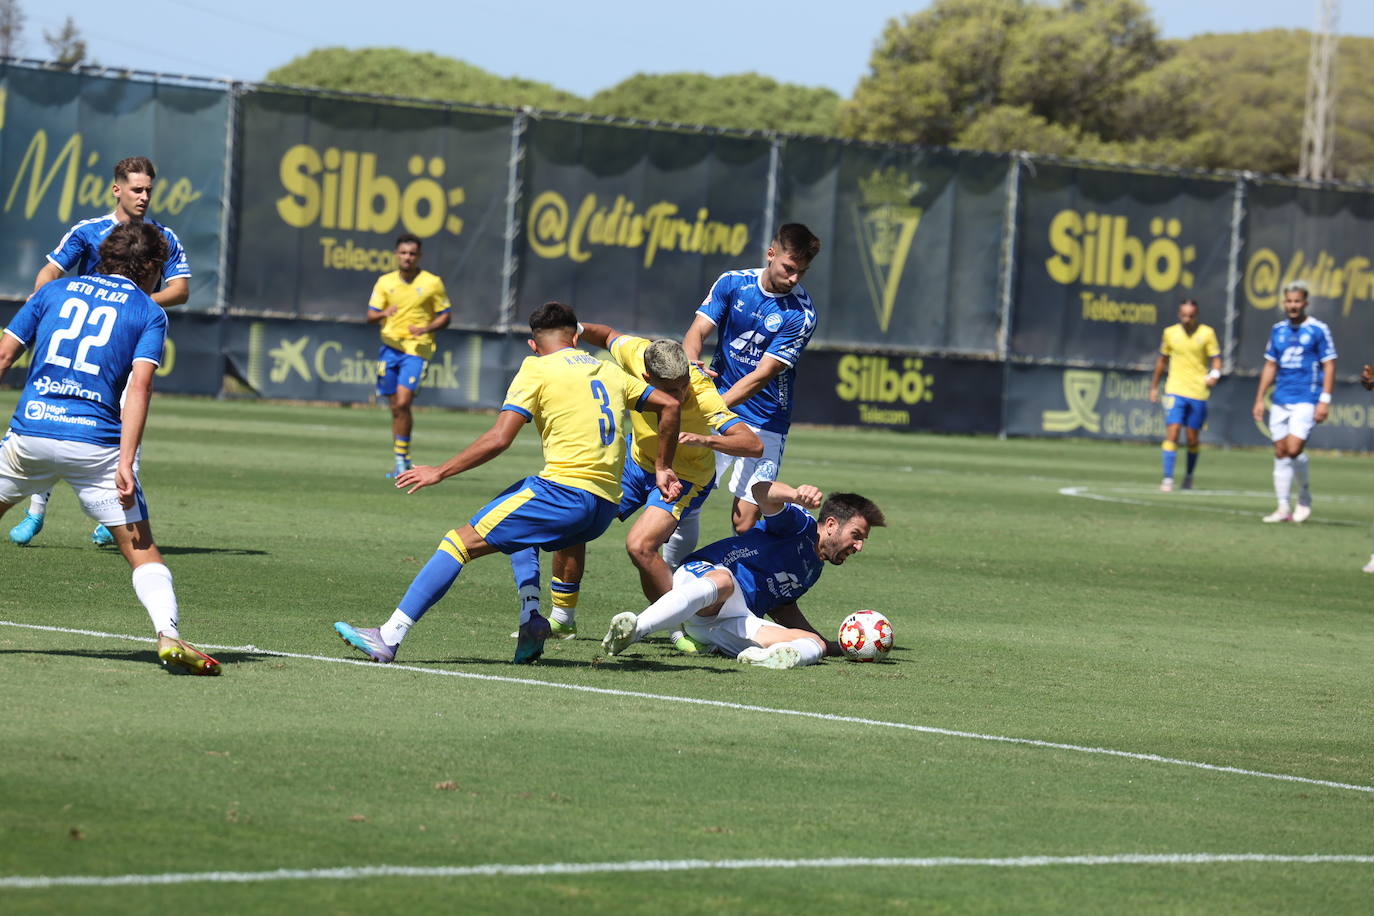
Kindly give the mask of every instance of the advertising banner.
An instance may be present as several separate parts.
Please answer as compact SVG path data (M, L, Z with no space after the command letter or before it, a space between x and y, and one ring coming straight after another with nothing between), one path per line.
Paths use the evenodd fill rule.
M1014 357L1038 360L1080 360L1100 365L1144 367L1153 364L1163 329L1177 320L1177 304L1187 297L1199 301L1202 322L1210 324L1223 336L1235 182L1212 179L1100 170L1036 162L1025 165L1021 173L1012 351Z
M236 312L355 318L363 316L376 277L396 269L394 250L396 236L407 232L422 239L421 268L440 276L454 305L453 327L496 327L499 321L512 118L445 108L375 103L289 92L251 91L241 100L235 278L231 304Z
M1363 362L1374 361L1370 354L1357 352L1365 343L1374 339L1374 195L1351 191L1301 188L1279 182L1247 182L1242 289L1239 297L1240 329L1236 360L1238 366L1260 370L1272 323L1285 318L1281 305L1283 287L1294 280L1305 281L1310 288L1308 313L1330 325L1339 355L1338 372L1344 376L1357 375Z
M999 267L1007 200L1008 157L949 151L877 147L808 140L789 140L783 149L778 222L805 222L822 240L822 251L802 283L817 303L818 325L814 340L824 344L991 354L996 353L999 318Z
M808 349L797 377L797 396L793 420L813 424L962 433L997 433L1001 422L1003 368L1000 362Z
M162 363L153 376L155 393L168 393L202 395L217 395L222 388L225 363L220 340L221 328L218 316L174 311L168 313L169 323ZM30 365L31 352L25 351L5 375L4 388L20 388L25 383ZM0 303L0 329L7 325L19 308L20 303Z
M0 63L0 277L0 297L24 299L32 292L37 274L73 223L113 212L112 188L114 163L131 156L148 156L158 170L147 215L177 232L192 270L188 302L180 309L209 310L217 308L229 108L229 94L223 89L103 77Z
M570 302L582 318L648 336L682 336L715 280L727 270L760 266L772 228L763 225L771 145L763 140L543 119L529 122L516 322L519 326L533 309L550 298Z
M377 363L378 338L376 329L362 324L235 316L225 320L225 353L234 373L262 397L362 404L374 398ZM438 350L429 362L415 401L416 405L481 408L499 407L520 360L530 353L523 340L503 335L445 331L438 333Z

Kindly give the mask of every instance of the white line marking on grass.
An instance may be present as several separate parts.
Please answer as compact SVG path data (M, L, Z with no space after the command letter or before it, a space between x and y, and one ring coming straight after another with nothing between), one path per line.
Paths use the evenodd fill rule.
M1060 495L1082 498L1110 503L1133 505L1153 508L1182 509L1248 517L1260 517L1262 510L1246 510L1192 503L1198 496L1222 496L1263 497L1272 499L1272 495L1247 491L1184 491L1167 498L1146 499L1114 494L1142 492L1135 488L1109 488L1105 491L1095 492L1088 486L1068 486L1057 489ZM1306 524L1320 524L1340 526L1356 526L1363 527L1365 523L1345 520L1312 518ZM1332 501L1343 501L1333 497Z
M246 652L278 657L366 667L379 670L399 671L482 681L568 690L577 692L779 715L831 722L895 729L930 734L1123 758L1239 775L1374 794L1374 786L1362 785L1206 763L1151 754L1025 738L985 734L944 728L808 711L766 707L725 701L657 694L445 669L396 664L380 665L369 660L326 656L265 649L252 645L242 646L199 644L204 649ZM20 623L0 620L0 626L125 640L144 643L155 643L152 638L82 629Z
M938 868L951 867L1028 868L1058 866L1269 864L1374 864L1374 855L1305 855L1176 853L985 858L936 857L922 858L820 858L816 859L662 860L588 863L494 864L467 866L380 866L313 869L283 869L253 872L224 871L107 876L0 876L0 889L39 889L59 887L100 887L169 885L193 883L249 883L290 880L344 880L386 877L439 878L584 875L610 873L652 873L715 870L851 868L856 866L890 868Z

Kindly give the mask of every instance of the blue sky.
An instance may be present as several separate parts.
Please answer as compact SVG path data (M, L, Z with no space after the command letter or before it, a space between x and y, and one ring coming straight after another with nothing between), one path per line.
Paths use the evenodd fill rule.
M587 96L639 72L704 72L715 75L753 71L787 82L828 87L847 97L866 70L873 47L887 20L919 11L926 3L885 0L843 0L839 3L696 0L689 4L612 0L581 4L528 0L412 1L398 5L350 0L306 4L265 0L142 0L140 4L113 7L105 0L20 0L28 19L24 52L33 58L47 55L42 32L58 30L67 14L74 18L95 60L104 65L250 81L261 80L268 71L318 46L394 46L451 55L503 76L523 76ZM1283 28L1311 28L1317 19L1317 0L1290 2L1279 0L1158 0L1150 6L1166 37ZM1374 1L1344 0L1339 32L1374 37Z

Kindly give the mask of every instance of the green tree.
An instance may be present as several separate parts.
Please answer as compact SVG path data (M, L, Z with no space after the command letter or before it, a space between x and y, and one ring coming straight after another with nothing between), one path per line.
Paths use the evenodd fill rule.
M585 110L586 102L577 96L544 83L515 77L505 78L459 60L430 53L418 53L396 48L373 48L353 50L335 47L315 50L267 73L267 81L286 85L439 100L452 102L536 107L552 110Z
M593 96L589 108L591 113L610 116L751 130L768 130L807 134L832 135L838 131L840 97L832 90L781 83L754 73L714 77L698 73L644 74L640 73Z
M43 37L49 48L51 57L57 64L67 67L74 67L86 61L86 43L82 38L73 18L69 15L65 19L62 28L54 34L44 30Z
M23 44L22 39L23 28L26 17L18 0L0 0L0 56L18 56Z

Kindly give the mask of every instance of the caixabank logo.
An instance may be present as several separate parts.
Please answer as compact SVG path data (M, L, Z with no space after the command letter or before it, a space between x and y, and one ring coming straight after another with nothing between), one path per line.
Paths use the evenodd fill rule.
M1123 373L1076 369L1067 369L1062 374L1062 397L1066 406L1062 409L1044 410L1041 414L1041 427L1044 432L1065 434L1081 430L1093 436L1132 438L1136 437L1151 438L1164 435L1163 414L1158 405L1148 402L1149 380L1144 374L1134 376Z
M880 330L884 333L888 331L897 295L902 282L905 268L924 209L912 203L923 185L895 167L875 171L860 181L860 203L853 208L852 213L869 295Z

